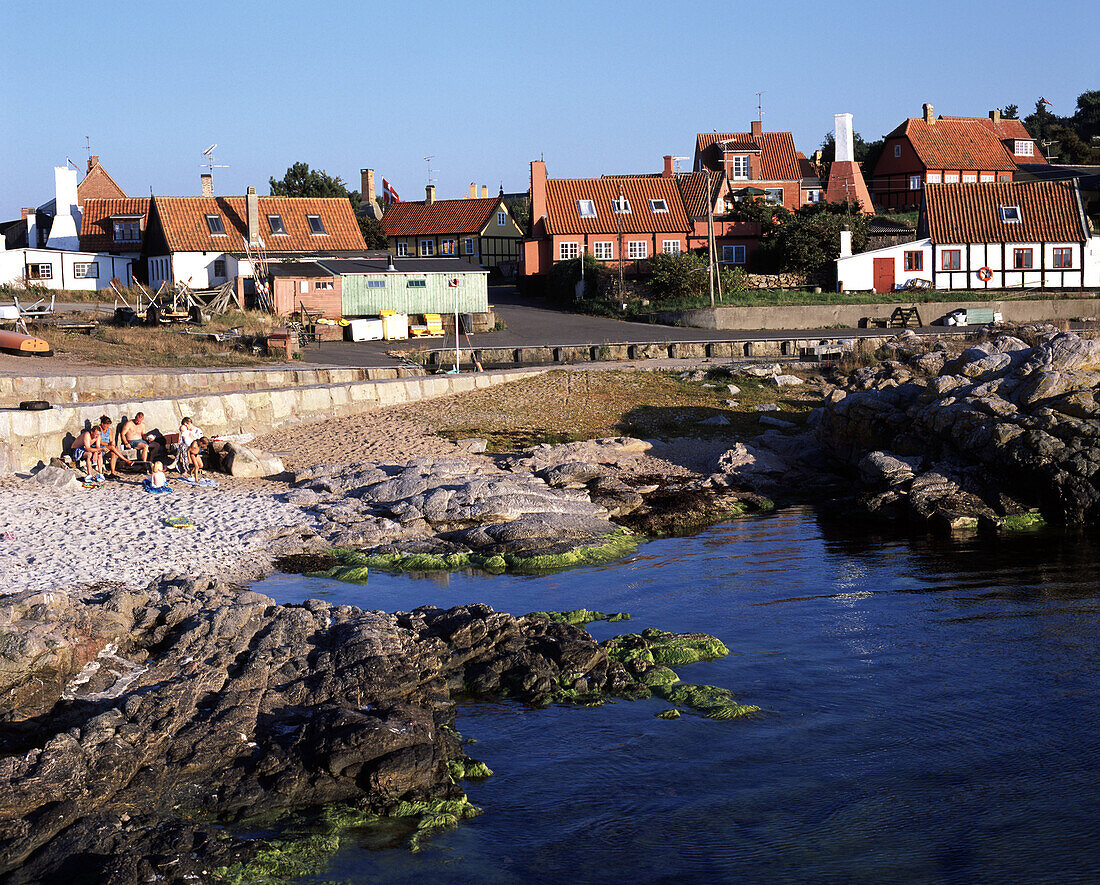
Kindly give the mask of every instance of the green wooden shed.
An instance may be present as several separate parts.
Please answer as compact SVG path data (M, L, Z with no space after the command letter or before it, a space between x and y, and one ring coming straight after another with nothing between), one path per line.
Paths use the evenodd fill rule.
M319 264L340 278L342 285L342 309L344 317L375 316L388 310L411 315L432 313L443 314L475 314L488 312L487 270L456 258L398 259L341 259L321 260Z

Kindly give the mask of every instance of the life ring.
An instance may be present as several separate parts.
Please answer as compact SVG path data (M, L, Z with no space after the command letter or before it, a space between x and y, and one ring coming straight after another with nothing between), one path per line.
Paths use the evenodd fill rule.
M977 272L978 279L984 282L987 282L991 280L993 276L993 272L991 268L987 266L982 266Z

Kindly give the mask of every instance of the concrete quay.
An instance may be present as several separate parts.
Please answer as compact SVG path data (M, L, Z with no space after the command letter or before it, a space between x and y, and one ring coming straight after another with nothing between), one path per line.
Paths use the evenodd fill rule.
M462 393L519 380L541 370L528 370L451 374L381 380L357 380L320 384L292 384L280 389L224 391L153 397L128 397L115 400L65 404L41 411L24 411L17 408L0 409L0 475L26 470L61 454L87 421L96 423L102 414L109 414L117 424L121 416L144 411L147 425L167 433L175 433L182 418L189 415L207 435L250 433L258 435L280 427L326 419L337 419L381 407ZM324 452L318 452L318 461L323 460Z

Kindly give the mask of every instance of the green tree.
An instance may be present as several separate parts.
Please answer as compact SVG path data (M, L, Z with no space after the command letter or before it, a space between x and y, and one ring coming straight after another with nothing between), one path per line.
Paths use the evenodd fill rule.
M280 181L269 177L270 192L272 196L300 197L347 198L351 204L367 247L373 249L385 248L387 240L380 223L361 210L362 202L361 194L357 191L349 190L341 178L330 176L323 170L311 169L307 163L295 162Z
M763 241L762 245L773 267L781 271L817 274L830 271L840 252L840 232L846 228L852 231L853 251L861 251L866 247L868 219L859 212L859 203L835 202L822 202L801 207L793 212L788 220Z
M862 169L869 173L880 155L885 142L884 137L872 142L866 142L858 132L853 132L853 139L854 159L861 165ZM822 154L822 175L827 178L832 163L835 159L835 136L834 132L828 132L824 137L820 147Z
M701 254L689 252L676 254L658 253L651 258L649 266L651 274L650 282L653 298L658 301L678 299L701 295L708 291L708 281L707 277L708 261L705 252Z
M1072 118L1075 131L1082 140L1088 143L1092 143L1092 139L1100 137L1100 90L1093 90L1082 93L1077 99L1077 110Z
M1018 119L1018 106L1014 104L1007 104L1002 108L1001 113L1002 118L1007 119Z
M523 196L505 202L512 217L520 229L525 235L530 236L531 230L531 206L529 197Z

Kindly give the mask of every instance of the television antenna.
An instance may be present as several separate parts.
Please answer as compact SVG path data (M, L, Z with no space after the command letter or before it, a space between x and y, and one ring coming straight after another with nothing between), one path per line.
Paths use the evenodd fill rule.
M692 158L685 156L675 156L672 158L674 166L674 172L679 172L680 170L679 166L682 161L688 161Z
M758 100L758 121L762 123L763 116L762 103L762 96L764 93L763 91L759 91L755 93Z
M90 136L85 135L86 143L86 149L88 154L89 160L90 165L92 153L91 155Z
M213 152L218 145L215 142L202 152L203 156L207 157L207 161L199 165L202 166L206 166L209 170L212 178L214 168L229 168L228 164L216 164L215 157Z
M423 158L427 164L427 179L426 184L430 185L435 183L436 180L434 176L439 170L433 170L431 166L431 162L434 158L434 155L430 156L427 156Z

